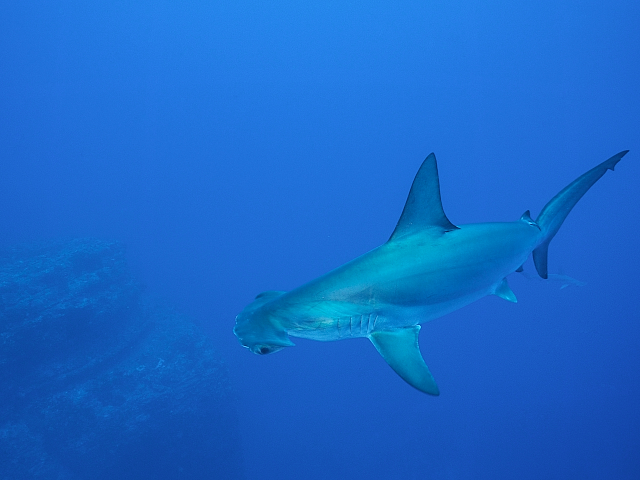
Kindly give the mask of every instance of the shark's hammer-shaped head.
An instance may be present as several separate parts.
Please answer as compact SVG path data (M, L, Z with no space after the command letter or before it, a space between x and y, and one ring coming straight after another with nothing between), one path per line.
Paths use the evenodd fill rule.
M289 338L285 330L280 325L268 304L285 292L279 291L270 291L259 294L254 301L245 308L236 318L234 333L242 345L258 355L263 355L276 352L287 346L294 346L294 344Z

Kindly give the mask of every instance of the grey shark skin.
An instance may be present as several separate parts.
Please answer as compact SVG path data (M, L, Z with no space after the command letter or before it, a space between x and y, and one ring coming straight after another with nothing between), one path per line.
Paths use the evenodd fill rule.
M436 160L433 152L425 159L414 180L402 214L392 235L385 244L290 292L270 291L262 293L237 316L234 331L241 344L257 354L271 353L293 344L289 336L327 341L359 337L368 337L384 359L406 382L424 393L438 396L439 390L419 351L418 340L420 324L447 314L492 293L511 302L517 301L505 277L520 270L531 253L537 272L543 278L547 278L547 251L550 242L573 207L590 188L629 151L622 151L585 173L556 195L544 208L535 222L526 211L516 222L467 224L457 227L449 221L442 208Z

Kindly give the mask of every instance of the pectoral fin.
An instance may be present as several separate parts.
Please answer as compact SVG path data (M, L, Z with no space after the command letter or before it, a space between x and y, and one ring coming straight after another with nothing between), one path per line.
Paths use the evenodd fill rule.
M394 330L372 332L369 337L371 341L384 359L399 376L412 386L425 393L432 395L439 395L439 390L430 372L421 355L418 344L419 324L411 327Z

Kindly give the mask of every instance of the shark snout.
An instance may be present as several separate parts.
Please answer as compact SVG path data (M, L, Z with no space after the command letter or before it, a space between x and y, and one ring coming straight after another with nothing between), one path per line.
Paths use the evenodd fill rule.
M280 350L285 347L280 346L266 345L255 345L249 349L256 354L261 355L265 355L271 353L273 353Z
M243 312L236 317L236 324L234 328L234 333L242 345L255 354L260 355L264 355L276 352L288 346L293 346L294 344L289 338L287 333L282 329L276 328L266 315L261 315L262 312L252 312L248 315Z

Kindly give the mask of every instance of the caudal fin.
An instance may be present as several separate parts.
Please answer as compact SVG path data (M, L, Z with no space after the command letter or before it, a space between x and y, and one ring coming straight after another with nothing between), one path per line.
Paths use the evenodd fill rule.
M625 150L613 156L587 172L571 183L555 196L543 209L535 221L543 233L543 240L533 252L533 260L538 274L544 279L548 278L547 262L548 246L569 213L576 204L589 189L609 170L613 171L615 166L629 150Z

